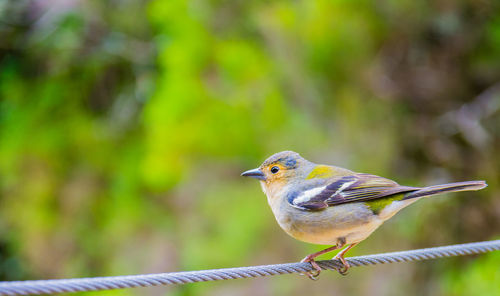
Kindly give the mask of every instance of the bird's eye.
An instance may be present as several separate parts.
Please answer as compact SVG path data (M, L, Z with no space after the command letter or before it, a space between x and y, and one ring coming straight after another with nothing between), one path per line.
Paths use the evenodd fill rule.
M279 171L279 167L275 166L274 165L271 169L271 173L275 174Z

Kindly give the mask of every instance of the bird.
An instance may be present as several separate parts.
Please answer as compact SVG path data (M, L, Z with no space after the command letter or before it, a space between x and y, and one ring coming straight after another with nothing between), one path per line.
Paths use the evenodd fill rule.
M251 177L259 180L270 207L279 225L287 234L300 241L315 244L332 246L318 252L307 255L301 262L309 262L314 270L306 273L309 278L316 280L321 272L321 269L315 260L316 256L345 247L333 258L340 261L344 267L337 269L341 274L345 275L350 266L344 258L346 252L371 235L376 229L402 209L422 198L450 192L473 191L487 187L486 181L468 181L421 187L402 186L392 180L371 174L359 173L341 167L312 163L293 151L282 151L269 157L257 168L243 172L240 176Z

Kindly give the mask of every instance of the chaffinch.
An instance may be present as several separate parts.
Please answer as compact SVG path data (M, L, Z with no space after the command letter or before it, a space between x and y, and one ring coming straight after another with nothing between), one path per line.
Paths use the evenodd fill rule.
M485 188L487 184L483 181L470 181L423 187L402 186L391 180L370 174L358 173L340 167L315 164L305 159L295 152L284 151L273 155L263 162L261 166L255 169L246 171L241 175L258 179L267 198L275 218L282 229L293 238L309 243L333 246L307 256L300 262L309 262L316 271L306 274L312 279L316 279L322 270L314 259L320 255L347 246L334 257L342 262L343 268L338 271L344 275L350 266L344 258L346 252L365 239L383 223L403 208L424 197L450 192L478 190Z

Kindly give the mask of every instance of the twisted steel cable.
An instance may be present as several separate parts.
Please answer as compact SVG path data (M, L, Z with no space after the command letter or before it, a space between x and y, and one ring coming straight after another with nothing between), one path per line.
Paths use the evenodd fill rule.
M218 269L183 272L119 276L65 279L0 282L0 295L26 295L49 294L68 292L90 291L166 285L184 284L188 283L269 276L282 274L301 273L313 270L310 263L288 263L281 264ZM461 256L488 252L500 249L500 240L489 241L454 245L430 248L404 251L346 258L347 262L352 266L356 266L427 260L442 257ZM316 261L322 269L339 270L343 265L337 260Z

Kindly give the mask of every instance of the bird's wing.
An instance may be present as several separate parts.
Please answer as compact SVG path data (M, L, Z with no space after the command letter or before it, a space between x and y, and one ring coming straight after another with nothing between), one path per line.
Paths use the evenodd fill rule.
M368 174L354 174L332 179L325 185L319 186L305 190L297 194L290 196L288 200L292 206L309 210L320 210L335 205L351 202L365 201L384 197L398 193L419 190L415 187L402 186L391 180L377 176Z

